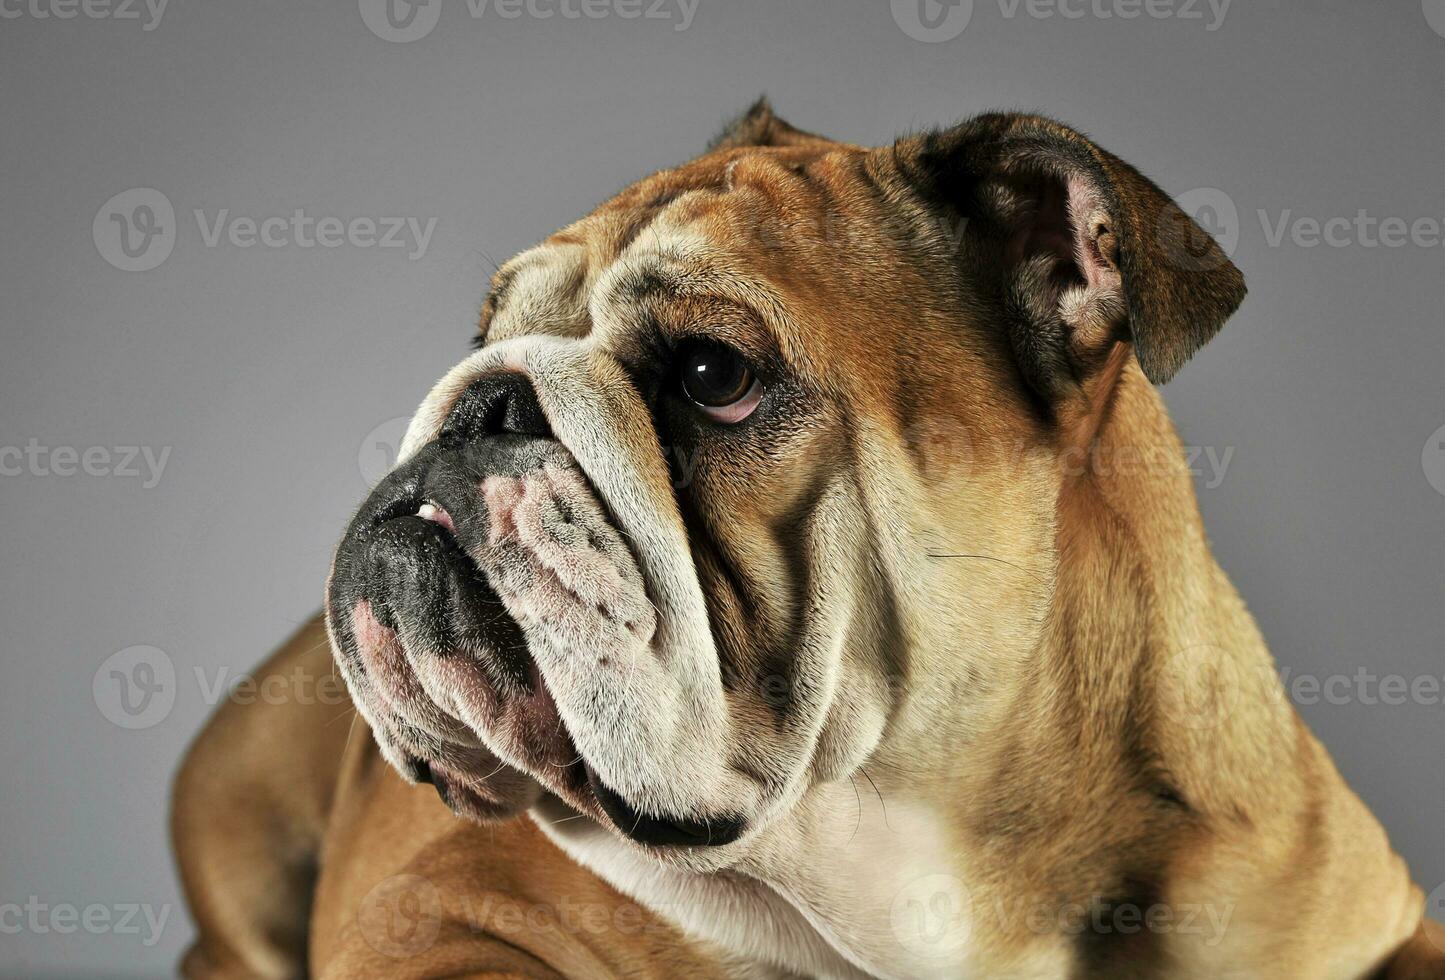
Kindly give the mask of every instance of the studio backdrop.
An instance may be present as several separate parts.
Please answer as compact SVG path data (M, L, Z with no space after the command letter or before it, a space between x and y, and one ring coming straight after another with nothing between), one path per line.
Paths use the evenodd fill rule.
M1445 3L1061 0L597 0L369 0L310 4L205 0L0 1L0 784L0 976L161 976L192 936L167 843L168 786L186 744L224 698L338 697L338 689L276 694L248 683L247 671L319 608L330 553L349 513L394 459L407 417L436 378L463 356L494 266L649 171L694 157L727 119L765 92L792 123L867 145L999 107L1036 110L1070 122L1156 179L1215 235L1249 279L1250 297L1228 328L1163 391L1183 436L1214 550L1262 625L1289 693L1432 896L1435 918L1445 905L1445 600L1445 231Z

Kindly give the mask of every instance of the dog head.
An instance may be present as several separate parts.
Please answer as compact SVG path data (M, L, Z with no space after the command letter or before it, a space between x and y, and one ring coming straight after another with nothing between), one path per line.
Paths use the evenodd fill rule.
M723 868L816 784L846 778L874 756L905 758L920 781L935 778L946 757L916 747L964 739L1000 665L1020 663L1037 644L1052 593L1060 448L1079 437L1121 376L1163 382L1221 326L1243 298L1243 279L1210 239L1149 180L1075 131L1037 117L997 113L875 150L833 142L791 128L761 102L696 161L649 177L501 267L483 311L477 349L437 383L413 419L398 464L361 507L338 549L328 587L327 620L341 668L387 759L411 779L431 779L454 810L485 820L559 802L657 856L699 868Z

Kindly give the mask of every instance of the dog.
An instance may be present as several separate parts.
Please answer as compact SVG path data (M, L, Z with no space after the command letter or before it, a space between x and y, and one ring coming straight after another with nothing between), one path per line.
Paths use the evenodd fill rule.
M229 703L201 734L178 775L172 828L199 937L183 963L187 976L1445 978L1445 934L1424 919L1424 892L1286 699L1257 626L1209 552L1181 445L1156 389L1222 328L1246 295L1240 270L1154 183L1076 130L1036 116L997 112L870 150L795 129L760 101L693 162L648 177L499 269L483 309L474 351L437 383L412 420L398 460L345 529L327 584L324 610L263 669L267 675L344 676L351 704Z

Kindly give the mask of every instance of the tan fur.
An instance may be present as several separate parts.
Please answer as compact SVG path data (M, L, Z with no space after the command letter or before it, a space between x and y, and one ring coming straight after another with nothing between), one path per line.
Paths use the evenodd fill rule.
M349 706L260 701L224 704L191 749L177 782L172 827L188 900L201 934L181 966L187 977L514 977L613 976L670 978L725 976L715 963L690 952L675 930L568 860L527 820L487 828L455 818L427 787L409 786L382 763L368 732ZM330 646L319 618L305 627L255 673L258 683L303 671L311 681L332 675ZM413 875L435 889L409 887Z
M1255 623L1210 554L1178 438L1150 378L1169 375L1216 327L1178 321L1190 304L1224 306L1232 272L1065 300L1073 346L1027 381L988 291L956 268L988 269L990 243L971 232L951 243L913 192L911 144L873 152L800 133L761 108L700 161L646 179L502 269L507 298L484 309L482 330L492 344L543 333L623 348L641 312L677 333L704 324L745 351L777 348L807 383L809 401L766 449L742 445L703 457L681 507L719 656L744 679L767 678L784 651L836 644L847 684L829 704L798 799L729 871L678 886L710 911L663 908L664 870L634 872L629 853L562 828L567 854L525 819L487 828L456 820L426 787L408 786L382 762L363 726L302 705L225 706L198 741L177 782L175 838L201 938L184 965L188 976L299 976L361 976L781 976L776 963L750 962L727 917L752 915L843 952L797 955L838 976L890 956L889 908L909 856L942 857L969 895L968 966L976 976L1363 977L1445 977L1445 944L1421 918L1423 897L1377 824L1287 702ZM1159 259L1138 242L1152 185L1069 129L1056 128L1109 178L1122 211L1098 243L1114 290ZM417 875L437 891L434 942L402 958L376 948L374 888L396 875ZM1060 925L1059 913L1104 902L1211 914L1228 924L1209 938L1161 929L1089 943ZM569 901L644 924L635 928L555 929L545 915L519 927L477 910L500 903L552 911ZM749 739L734 764L764 764L775 721L758 702L733 699ZM265 668L330 670L314 623ZM1054 125L1026 119L996 123L1000 140ZM639 271L675 275L664 295L636 287ZM903 828L856 797L860 776ZM1029 382L1044 384L1053 420L1041 419ZM420 432L444 415L445 405L422 409ZM1136 246L1120 259L1117 237L1132 235Z

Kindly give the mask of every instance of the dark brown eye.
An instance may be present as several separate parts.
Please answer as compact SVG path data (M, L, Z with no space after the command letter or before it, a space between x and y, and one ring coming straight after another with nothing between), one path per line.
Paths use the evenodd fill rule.
M688 342L681 351L678 363L681 386L685 395L709 417L722 422L738 422L750 415L760 401L761 386L753 370L744 357L732 347L716 341L699 340Z

